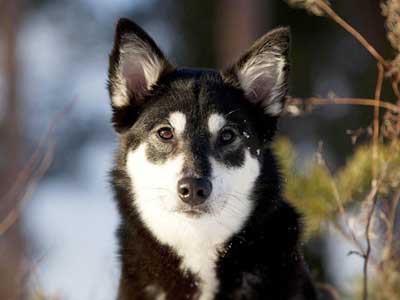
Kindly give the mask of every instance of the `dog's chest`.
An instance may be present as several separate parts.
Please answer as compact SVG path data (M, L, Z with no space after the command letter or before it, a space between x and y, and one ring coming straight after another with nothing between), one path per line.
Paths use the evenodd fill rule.
M218 277L217 279L216 265L218 257L218 244L199 243L193 242L195 243L189 243L182 247L175 249L182 260L180 267L183 272L187 272L188 271L194 274L199 279L196 283L198 290L198 300L209 300L213 299L218 290L219 282Z

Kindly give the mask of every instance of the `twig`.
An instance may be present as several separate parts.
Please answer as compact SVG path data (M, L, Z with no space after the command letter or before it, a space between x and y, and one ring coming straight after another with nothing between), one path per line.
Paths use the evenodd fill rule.
M27 197L32 191L42 176L43 176L50 166L52 161L54 150L54 143L48 149L45 154L37 170L32 176L27 188L23 192L23 196L22 194L21 199L19 202L7 215L0 223L0 237L6 233L12 226L17 221L24 203L26 203L22 200L28 198Z
M344 20L328 5L323 1L319 0L315 0L315 2L320 8L323 12L324 12L333 20L348 32L363 45L368 52L381 64L386 67L388 67L388 65L384 58L379 53L357 30Z
M386 239L385 246L383 252L383 259L382 259L384 264L392 258L392 251L394 247L393 243L394 239L394 231L396 220L397 213L397 209L400 203L400 186L395 193L393 197L392 202L390 207L388 219L386 223L387 224L386 235Z
M377 197L376 193L377 191L378 163L379 124L379 106L380 100L383 81L384 71L383 65L380 63L378 63L378 77L375 92L375 105L374 110L373 133L372 160L372 180L371 185L374 192L373 196L372 205L367 218L366 230L365 231L367 246L364 258L363 273L363 285L362 300L368 300L368 264L371 251L370 229L371 225L372 218L374 213L377 201Z
M399 85L398 87L399 82L394 80L392 82L392 89L397 99L397 107L400 108L400 94ZM395 125L395 136L394 141L398 142L397 141L397 140L400 130L400 112L397 117L397 121Z
M0 236L7 232L17 220L22 206L21 199L26 198L26 196L30 191L38 179L43 176L45 172L49 167L54 149L54 145L48 145L51 137L54 131L59 124L63 116L71 110L77 98L75 98L67 104L64 108L55 114L51 120L46 133L42 137L28 161L28 162L18 175L14 183L9 190L3 197L2 201L8 201L13 200L17 202L14 206L0 222ZM36 172L34 170L39 163ZM41 156L44 151L43 160ZM47 150L45 151L46 146L47 144Z
M365 259L365 255L362 253L358 251L357 251L352 250L348 252L347 255L348 256L352 255L356 255L364 259Z
M366 227L365 234L366 238L367 246L364 256L363 271L363 285L362 298L363 300L367 300L368 298L368 265L369 259L371 252L371 247L370 230L373 213L374 213L377 201L377 199L376 195L374 195L374 199L370 210L368 214ZM376 187L372 188L375 189Z
M370 203L371 205L370 209L367 216L367 221L365 231L365 236L367 245L366 250L364 254L363 273L363 283L362 300L368 300L368 265L371 253L371 244L370 231L371 225L377 202L377 193L380 186L386 176L387 169L392 159L392 157L387 160L387 161L375 185L372 186L369 193L363 202L366 203Z
M374 111L373 132L373 136L372 159L372 186L377 185L378 160L379 126L379 107L382 88L384 74L384 70L382 64L378 63L378 77L375 92L375 102Z
M338 224L334 222L336 228L344 237L353 242L356 247L362 252L363 248L360 242L357 238L356 235L350 225L349 219L346 212L342 201L335 181L331 179L331 185L334 197L339 210L339 212L347 228L347 231ZM322 149L318 149L317 155L318 163L332 176L331 172L322 154Z
M374 107L377 105L382 108L389 110L395 113L400 113L400 106L397 106L389 102L385 101L379 101L379 104L376 103L375 99L355 98L322 98L312 97L305 99L290 97L287 99L288 105L294 104L292 105L299 105L303 103L307 106L308 105L331 105L335 104L342 105L346 105L369 106Z
M336 185L334 181L332 181L331 184L334 196L335 199L339 210L339 212L342 217L349 232L350 236L350 237L353 242L358 248L361 252L363 249L361 243L360 243L350 225L349 219L346 212L341 199Z
M50 138L58 125L64 114L69 112L73 105L75 101L75 99L69 103L60 111L54 115L49 124L47 131L41 138L33 153L30 157L27 163L17 176L16 180L8 191L3 197L2 201L5 202L12 200L16 197L16 195L32 174L33 170L40 160L40 156L43 152L46 145L49 142Z
M357 238L355 238L355 234L354 233L349 226L348 222L346 223L345 221L345 224L347 228L345 230L336 220L332 220L331 224L332 224L337 231L344 239L350 243L353 243L355 247L356 246L358 250L350 250L347 255L351 255L356 254L361 257L364 258L364 251L363 247ZM371 260L375 262L375 258L371 256L370 257L370 262ZM351 232L349 234L348 230L349 231Z
M392 81L392 88L395 95L398 101L399 102L397 102L399 106L400 104L400 93L399 89L398 84L396 81Z

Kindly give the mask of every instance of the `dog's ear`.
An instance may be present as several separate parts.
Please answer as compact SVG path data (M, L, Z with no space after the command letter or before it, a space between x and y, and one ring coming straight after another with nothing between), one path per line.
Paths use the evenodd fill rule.
M272 116L279 116L283 109L284 99L287 92L287 86L289 67L289 57L290 31L288 27L274 29L256 41L239 60L239 61L222 74L225 80L229 83L241 88L244 92L247 99L251 102L259 105L263 108L265 113Z
M111 99L111 103L114 113L113 120L116 130L120 132L132 125L135 113L145 97L151 90L161 76L174 68L171 65L166 59L161 51L150 36L146 32L133 22L127 19L120 19L116 28L114 46L110 56L108 80L108 88Z

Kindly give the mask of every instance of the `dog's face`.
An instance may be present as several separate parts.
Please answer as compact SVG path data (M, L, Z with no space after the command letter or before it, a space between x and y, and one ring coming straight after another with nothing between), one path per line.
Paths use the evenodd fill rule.
M156 237L168 244L177 244L194 236L205 236L208 242L222 243L240 228L251 213L254 206L252 193L263 165L265 150L275 131L276 121L282 109L284 96L286 92L288 37L288 29L278 29L261 38L237 63L225 72L173 68L150 37L137 26L128 20L121 20L118 25L114 48L110 58L109 87L114 114L113 121L120 138L120 156L118 168L127 174L132 195L131 204Z

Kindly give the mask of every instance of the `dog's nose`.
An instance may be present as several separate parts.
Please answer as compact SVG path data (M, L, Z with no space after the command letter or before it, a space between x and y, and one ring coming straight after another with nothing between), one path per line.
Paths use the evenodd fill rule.
M212 185L210 181L206 178L200 178L186 177L179 180L177 188L179 197L182 201L191 205L198 205L203 203L208 198L211 193L212 189Z

